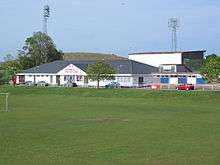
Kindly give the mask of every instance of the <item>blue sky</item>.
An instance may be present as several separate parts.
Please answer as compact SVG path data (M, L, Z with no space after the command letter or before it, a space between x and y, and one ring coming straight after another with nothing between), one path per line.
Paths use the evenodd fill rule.
M129 53L147 51L169 51L171 34L167 26L168 19L172 17L178 17L181 21L181 27L178 33L178 46L179 50L188 50L207 49L208 53L220 53L220 0L126 0L48 0L51 10L51 16L49 22L49 34L53 39L56 44L57 48L65 52L96 52L113 53L125 56ZM42 14L43 0L0 0L0 20L1 24L0 31L0 59L7 54L16 55L17 50L21 49L26 38L36 32L42 30Z

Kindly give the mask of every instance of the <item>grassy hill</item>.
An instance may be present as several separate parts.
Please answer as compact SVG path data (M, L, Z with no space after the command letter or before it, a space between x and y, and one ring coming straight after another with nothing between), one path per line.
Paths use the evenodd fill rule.
M119 56L118 55L110 54L93 53L87 53L77 52L79 53L75 52L77 53L64 53L64 60L71 61L89 61L106 60L124 60L127 58Z
M220 108L220 92L172 91L152 91L125 89L83 89L61 88L16 88L0 87L0 92L10 92L10 112L0 112L0 164L5 165L28 165L41 164L45 165L49 164L58 165L62 164L91 165L107 165L111 164L134 165L138 164L163 165L191 164L202 165L218 165L220 162Z

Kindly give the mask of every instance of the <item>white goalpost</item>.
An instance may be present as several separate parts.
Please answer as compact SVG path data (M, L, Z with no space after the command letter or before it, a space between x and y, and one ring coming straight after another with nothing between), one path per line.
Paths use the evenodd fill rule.
M8 104L9 93L0 93L0 112L8 112L9 110L9 104L8 106L9 102Z

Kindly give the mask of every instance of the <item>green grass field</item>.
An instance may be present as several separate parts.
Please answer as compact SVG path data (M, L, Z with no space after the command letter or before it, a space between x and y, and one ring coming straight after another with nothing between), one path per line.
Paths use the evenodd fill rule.
M204 92L186 91L178 92L152 91L125 89L118 90L104 89L97 90L93 89L35 88L18 88L0 87L0 92L10 92L10 112L0 112L0 165L100 165L167 165L220 165L220 92Z

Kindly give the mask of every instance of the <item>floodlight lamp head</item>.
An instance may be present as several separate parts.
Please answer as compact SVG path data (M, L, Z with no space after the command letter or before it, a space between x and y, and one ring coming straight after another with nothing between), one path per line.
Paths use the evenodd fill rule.
M172 29L175 28L176 29L180 27L180 23L178 18L173 18L169 19L168 23L168 27Z
M45 5L44 8L44 17L48 17L47 18L50 16L50 9L49 5Z

